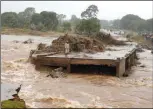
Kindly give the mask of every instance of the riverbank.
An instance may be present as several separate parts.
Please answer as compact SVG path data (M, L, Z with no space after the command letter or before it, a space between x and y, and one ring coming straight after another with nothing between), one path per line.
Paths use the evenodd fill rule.
M13 100L15 101L9 100L4 100L6 101L2 101L1 104L2 108L26 108L25 103L23 100Z
M1 35L24 35L39 36L55 36L53 37L63 35L64 33L57 32L51 31L44 32L40 31L33 30L27 29L23 28L25 29L19 28L2 28L1 31Z
M4 108L26 108L26 104L24 100L23 100L21 96L18 96L18 93L17 95L15 90L18 88L19 84L15 84L5 83L1 83L1 89L2 87L1 92L1 107Z
M23 35L35 36L39 36L48 37L46 36L52 37L56 37L63 36L65 33L64 32L50 31L43 32L41 31L32 30L23 28L24 29L20 28L2 28L1 31L1 35L14 35L18 36ZM84 35L80 35L70 32L68 32L69 35L78 36L86 36Z

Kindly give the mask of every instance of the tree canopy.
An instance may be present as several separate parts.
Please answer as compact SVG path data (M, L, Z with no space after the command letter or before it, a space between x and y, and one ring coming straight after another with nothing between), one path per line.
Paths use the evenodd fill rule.
M64 32L71 31L71 23L67 21L68 22L64 22L63 25L63 30Z
M63 29L60 31L70 30L71 27L71 30L81 33L84 33L89 35L96 32L100 30L101 26L102 28L111 29L122 29L135 31L140 32L144 31L145 32L152 32L153 30L153 18L147 20L143 19L136 15L130 14L124 16L120 19L110 20L112 21L104 20L99 20L97 17L97 15L99 11L97 6L95 5L90 5L86 10L81 13L81 19L77 17L77 16L73 14L71 17L71 19L66 21L66 19L65 21L66 15L62 14L59 14L55 12L45 11L39 12L41 13L36 13L35 8L29 7L27 8L22 12L17 13L13 12L8 12L2 13L1 17L1 21L2 27L19 28L28 28L34 30L57 30Z
M62 25L63 21L66 17L66 15L62 14L57 14L57 18L59 22L59 25Z
M89 37L92 33L99 32L100 28L100 22L97 18L97 15L99 11L97 6L95 5L90 5L86 10L81 13L82 20L80 22L76 27L76 31L80 33L83 33L88 34Z
M97 6L95 5L90 5L86 10L81 13L81 17L84 18L90 19L91 18L96 18L99 11Z
M100 21L101 23L102 28L111 29L122 29L135 31L140 32L144 31L142 32L150 32L148 31L152 32L153 31L152 27L153 29L153 18L151 19L146 20L141 18L138 16L131 14L129 14L124 16L120 19L116 19L111 21L106 20L102 20Z
M40 14L42 18L41 21L42 19L42 23L46 28L48 30L55 30L58 24L57 14L54 12L50 12L44 11L40 13Z
M14 12L6 12L2 14L1 18L2 22L2 26L10 27L14 28L12 27L18 27L19 26L18 19L18 15Z

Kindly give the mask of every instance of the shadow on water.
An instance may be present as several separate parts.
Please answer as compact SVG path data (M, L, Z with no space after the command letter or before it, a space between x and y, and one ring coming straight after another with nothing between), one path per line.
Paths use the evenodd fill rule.
M71 73L76 74L76 73L81 74L89 74L104 75L115 76L116 74L116 68L115 66L101 65L73 65L75 64L71 65ZM41 73L46 72L50 72L55 69L60 67L58 66L49 66L45 65L47 66L43 65L45 66L35 66L35 69L38 71L43 72ZM65 67L61 67L63 68L63 72L67 73L65 72L67 72L67 68Z
M71 65L71 72L76 73L83 72L81 73L92 74L106 75L110 75L115 76L116 74L116 67L114 66L100 65Z

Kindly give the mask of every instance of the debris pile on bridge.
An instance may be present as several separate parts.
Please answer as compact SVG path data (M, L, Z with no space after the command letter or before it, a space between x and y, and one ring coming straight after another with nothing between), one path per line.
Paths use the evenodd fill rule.
M103 43L95 39L87 37L83 37L77 36L77 37L75 36L66 35L62 36L52 42L52 46L51 47L54 52L64 52L64 45L65 43L69 43L70 45L70 51L81 52L85 50L89 51L93 51L102 52L104 51L104 47Z
M102 33L104 32L100 32L96 34L95 39L96 39L102 42L103 44L108 45L115 45L117 46L122 45L120 46L125 45L126 45L125 41L122 41L114 39L110 34Z
M42 43L38 44L37 48L38 49L33 51L36 53L46 53L53 52L60 53L64 53L65 49L64 46L65 48L65 43L69 43L70 47L70 51L73 52L85 52L83 51L89 52L93 51L98 52L103 52L105 49L105 47L102 42L94 38L86 37L75 36L71 36L66 34L67 35L61 36L57 39L52 41L52 44L48 46L47 45Z
M77 36L73 36L66 34L63 36L61 36L57 39L53 40L51 45L47 46L46 44L41 43L37 46L37 50L32 51L30 55L32 55L34 53L48 53L52 52L59 53L64 53L65 49L64 46L65 48L65 43L69 43L70 47L70 52L91 52L89 53L94 52L103 52L105 51L105 47L108 45L125 45L125 42L124 41L120 41L115 39L109 34L106 34L101 32L99 33L95 36L85 37Z

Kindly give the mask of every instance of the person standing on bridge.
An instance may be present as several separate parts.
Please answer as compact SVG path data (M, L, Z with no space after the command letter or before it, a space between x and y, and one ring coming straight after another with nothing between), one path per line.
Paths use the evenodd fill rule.
M68 52L69 54L69 49L70 49L68 41L66 41L65 46L65 54L67 57Z

